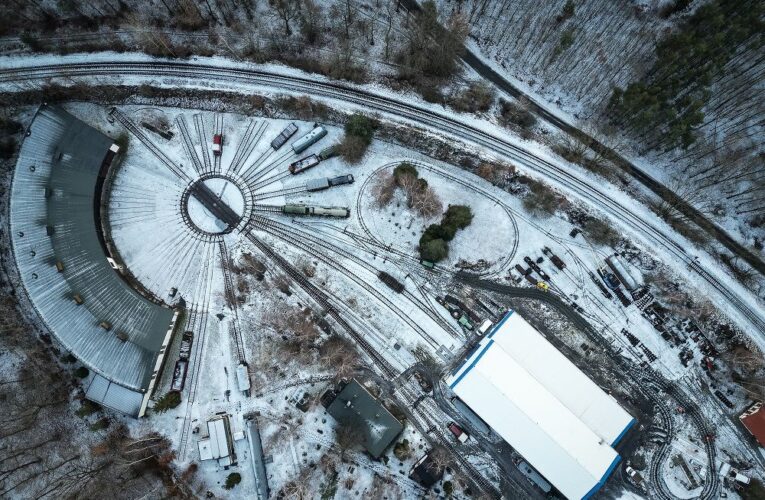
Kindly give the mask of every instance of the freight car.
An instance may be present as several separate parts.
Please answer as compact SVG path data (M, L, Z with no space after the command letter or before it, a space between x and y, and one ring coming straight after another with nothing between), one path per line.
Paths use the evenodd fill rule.
M321 161L317 155L313 154L301 159L294 162L289 165L289 172L294 175L301 173L319 164Z
M181 359L176 362L173 374L171 385L171 390L179 392L183 390L188 369L188 361Z
M319 179L314 179L307 181L306 186L306 191L312 192L321 191L330 188L329 178L317 178Z
M215 156L219 156L222 154L222 150L223 138L222 134L216 134L213 136L212 151Z
M318 191L345 184L351 184L354 182L354 178L352 174L348 174L330 178L322 178L310 180L306 183L306 190L310 192Z
M354 183L354 176L351 174L346 174L329 179L330 186L335 186Z
M317 142L327 134L327 130L321 126L317 126L308 133L293 143L292 146L293 151L297 154L301 153L311 146Z
M560 270L563 270L566 266L564 262L555 254L552 251L549 247L543 247L543 253L549 257L551 262Z
M180 347L180 352L179 356L181 359L188 360L190 356L193 339L193 331L185 331L183 334Z
M281 147L297 132L298 128L294 123L291 123L281 131L279 135L271 142L271 146L274 150L278 150Z
M378 275L379 279L390 288L397 293L402 293L405 288L403 284L391 275L381 270Z
M346 218L350 216L350 209L343 207L317 207L300 204L289 204L282 206L282 213L292 215L310 215L336 217Z

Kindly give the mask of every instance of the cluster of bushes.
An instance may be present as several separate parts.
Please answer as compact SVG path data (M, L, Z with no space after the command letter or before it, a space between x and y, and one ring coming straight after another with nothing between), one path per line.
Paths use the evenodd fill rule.
M398 67L398 79L409 83L422 93L425 99L435 102L441 98L439 88L442 82L456 74L460 69L459 60L464 50L464 42L469 32L469 28L463 17L456 13L447 20L443 28L439 23L439 14L435 2L428 0L422 4L414 22L409 23L405 36L406 42L395 56Z
M153 408L156 412L160 413L164 413L170 409L175 408L181 403L181 393L177 391L170 391L158 399L155 403Z
M475 169L475 174L495 185L502 184L509 180L516 172L515 167L509 164L499 163L487 161L482 161Z
M468 227L472 221L473 215L470 207L462 205L450 205L444 215L440 224L432 224L428 226L420 239L419 244L420 257L424 260L435 262L441 261L448 256L448 242L452 240L456 234L458 230Z
M285 97L280 97L276 99L276 104L282 108L287 113L303 120L310 120L314 119L325 120L329 115L330 110L328 106L320 102L314 100L307 96L289 96Z
M484 82L472 82L465 91L459 91L451 100L450 105L456 110L462 112L485 112L490 109L494 101L494 91L490 85Z
M22 131L23 129L22 125L17 121L6 118L0 118L0 145L0 159L8 159L12 157L16 150L18 145L16 139L12 136Z
M241 474L234 472L228 475L226 479L224 487L227 491L232 489L241 482Z
M561 12L556 18L556 23L560 24L574 16L575 10L575 5L573 0L567 0L567 1L563 8Z
M345 125L345 135L340 144L339 151L341 156L350 163L358 163L363 157L373 138L375 130L378 128L379 124L376 120L359 113L354 113L348 120Z
M565 199L543 183L530 179L523 179L529 189L523 200L523 204L527 211L540 215L553 215L562 205Z
M559 55L569 48L575 40L575 31L572 27L568 29L564 30L560 37L559 43L556 47L553 52L552 58L553 60Z
M703 109L711 95L709 88L714 76L719 74L734 55L741 52L746 45L759 42L765 14L765 4L757 0L716 0L699 7L680 27L678 31L656 45L656 61L643 81L632 83L625 89L615 88L609 105L612 119L616 124L626 126L638 135L653 133L656 143L670 149L679 145L687 149L696 139L695 128L704 121ZM678 9L683 8L685 2L676 2Z
M587 217L583 225L582 229L589 240L597 244L610 246L613 247L619 242L620 236L606 220L591 217Z
M516 125L522 129L529 129L537 124L537 118L522 105L503 99L500 99L500 103L499 118L501 123L506 126L510 124Z
M415 166L407 162L397 165L389 179L383 179L375 188L375 196L379 207L387 205L392 199L394 191L398 188L404 192L408 208L413 210L423 217L431 217L441 212L442 206L440 199L430 187L425 179L421 178Z

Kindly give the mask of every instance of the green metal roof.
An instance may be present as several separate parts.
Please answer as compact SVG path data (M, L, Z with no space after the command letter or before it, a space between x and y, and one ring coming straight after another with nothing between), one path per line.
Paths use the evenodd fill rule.
M403 430L403 425L376 399L354 378L344 387L327 409L330 414L342 425L359 426L364 435L364 446L369 453L376 458L381 455Z

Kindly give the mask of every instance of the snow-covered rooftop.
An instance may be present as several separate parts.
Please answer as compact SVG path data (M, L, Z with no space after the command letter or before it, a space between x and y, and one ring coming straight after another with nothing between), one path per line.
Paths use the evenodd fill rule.
M522 455L567 498L587 498L600 488L620 460L613 446L635 421L614 399L604 392L519 315L509 312L503 319L481 342L468 358L447 380L451 389L504 439Z
M61 343L84 364L106 379L130 390L142 392L147 389L173 317L173 311L149 301L130 287L110 266L97 230L98 182L99 172L113 140L57 107L43 105L37 112L21 149L12 185L10 223L14 255L24 287L39 314Z

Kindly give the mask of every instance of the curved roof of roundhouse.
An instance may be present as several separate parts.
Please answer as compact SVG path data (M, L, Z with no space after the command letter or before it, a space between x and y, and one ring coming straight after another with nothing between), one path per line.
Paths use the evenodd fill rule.
M15 259L25 288L35 308L54 335L84 364L110 381L133 390L143 391L147 388L162 344L172 319L173 311L147 300L130 287L110 266L99 238L96 210L98 174L113 140L58 107L42 105L36 114L22 146L13 179L10 206L10 229ZM113 326L109 332L99 325L105 321ZM83 305L76 305L74 295L82 296ZM127 335L127 342L116 337L119 331ZM63 272L57 271L56 262L63 263Z

